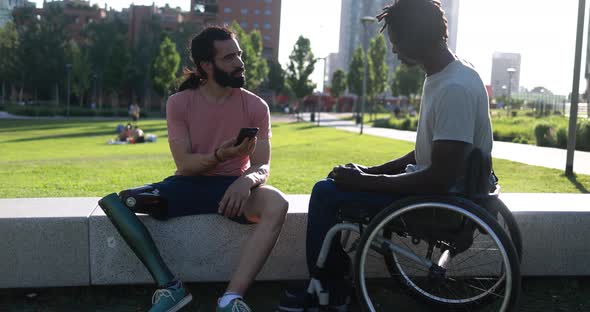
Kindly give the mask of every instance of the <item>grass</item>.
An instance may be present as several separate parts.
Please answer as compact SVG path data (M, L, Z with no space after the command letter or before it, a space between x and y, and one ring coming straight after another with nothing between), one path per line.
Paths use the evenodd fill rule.
M114 130L119 120L51 120L0 120L0 198L35 197L100 196L127 188L158 181L174 173L175 167L168 147L165 120L144 120L140 124L146 133L158 134L158 141L154 143L131 145L108 145L104 143L115 136ZM369 136L360 136L356 134L327 128L318 128L306 123L293 124L281 123L273 125L272 170L270 183L287 193L310 193L315 181L326 176L333 166L350 161L368 165L381 163L404 154L414 148L411 143ZM505 192L536 192L587 193L590 188L590 176L581 175L569 180L559 170L530 166L503 160L495 160L495 168Z

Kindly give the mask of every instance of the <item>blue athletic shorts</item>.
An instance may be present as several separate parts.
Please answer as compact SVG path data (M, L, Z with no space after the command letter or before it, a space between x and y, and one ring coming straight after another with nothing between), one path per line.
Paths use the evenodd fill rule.
M218 214L219 203L228 187L239 177L231 176L183 176L175 175L167 178L160 182L151 184L151 186L158 190L161 197L165 198L168 203L168 218L171 218L190 215L211 214ZM237 217L229 218L233 221L243 224L253 224L242 215Z

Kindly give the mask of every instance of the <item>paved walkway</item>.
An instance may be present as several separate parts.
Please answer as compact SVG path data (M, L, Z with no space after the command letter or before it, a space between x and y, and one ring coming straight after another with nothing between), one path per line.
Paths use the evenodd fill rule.
M566 150L556 148L540 147L532 145L513 143L508 142L494 141L494 144L492 153L493 157L532 165L565 170L566 156ZM416 136L416 132L384 128L378 128L365 125L363 131L366 134L382 137L406 141L415 142ZM360 129L353 121L347 120L342 120L343 114L320 113L320 125L323 126L333 127L338 129L358 133ZM590 152L576 151L574 155L574 172L581 174L590 174ZM309 113L300 115L306 120L309 120Z

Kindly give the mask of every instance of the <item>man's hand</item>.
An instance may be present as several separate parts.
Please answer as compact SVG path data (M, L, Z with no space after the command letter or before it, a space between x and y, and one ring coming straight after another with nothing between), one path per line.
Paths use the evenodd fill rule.
M219 204L218 212L226 217L234 217L243 215L244 209L245 204L251 193L251 189L252 183L248 178L240 177L229 186Z
M334 179L334 169L343 167L348 168L354 169L361 172L361 173L372 174L371 170L372 169L365 166L353 163L348 163L344 165L340 165L336 167L329 173L328 178Z
M257 138L255 137L253 138L245 138L241 144L237 146L233 146L236 144L237 140L236 138L223 142L217 151L217 157L221 158L224 161L239 157L242 157L247 155L251 155L255 149Z
M334 179L336 186L346 191L361 191L362 179L367 176L359 167L355 166L348 166L350 164L342 165L334 168L328 177Z

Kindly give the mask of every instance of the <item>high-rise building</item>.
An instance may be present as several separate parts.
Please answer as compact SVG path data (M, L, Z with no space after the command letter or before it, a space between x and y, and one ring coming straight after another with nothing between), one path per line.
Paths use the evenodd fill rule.
M335 71L341 68L339 60L339 54L337 53L331 53L327 56L326 61L326 63L325 76L323 81L326 83L326 87L331 85L332 78L333 76Z
M35 4L26 0L0 0L0 27L2 27L8 22L12 20L12 13L14 8L29 6L35 7Z
M340 67L347 71L355 49L359 47L363 47L363 40L365 37L363 31L363 26L360 21L363 16L377 16L382 10L391 0L342 0L341 9L339 49ZM368 34L367 38L372 38L378 34L378 24L368 25L367 30ZM389 52L388 57L388 64L395 64L393 56Z
M519 83L521 64L521 55L517 53L506 53L496 52L493 54L491 83L494 96L508 95L508 92L515 93L519 91Z
M243 29L247 32L254 30L258 30L261 32L263 41L263 57L274 61L278 60L280 26L281 4L281 0L244 0L240 1L232 0L216 0L217 5L218 23L230 25L234 21L238 22Z
M449 34L448 43L448 47L452 50L450 51L456 52L457 40L458 27L459 15L459 0L442 0L441 4L446 16L448 25L448 36Z
M375 16L382 12L383 8L392 3L392 0L342 0L341 9L340 34L339 51L339 67L347 71L354 51L358 47L363 46L363 26L360 21L361 17L366 16ZM451 50L455 51L457 40L458 19L459 11L459 0L442 0L441 4L447 18L449 38L448 43ZM386 60L391 74L393 73L399 64L397 57L391 53L391 44L387 38L387 56ZM378 33L380 26L376 24L368 25L368 38L374 38Z

